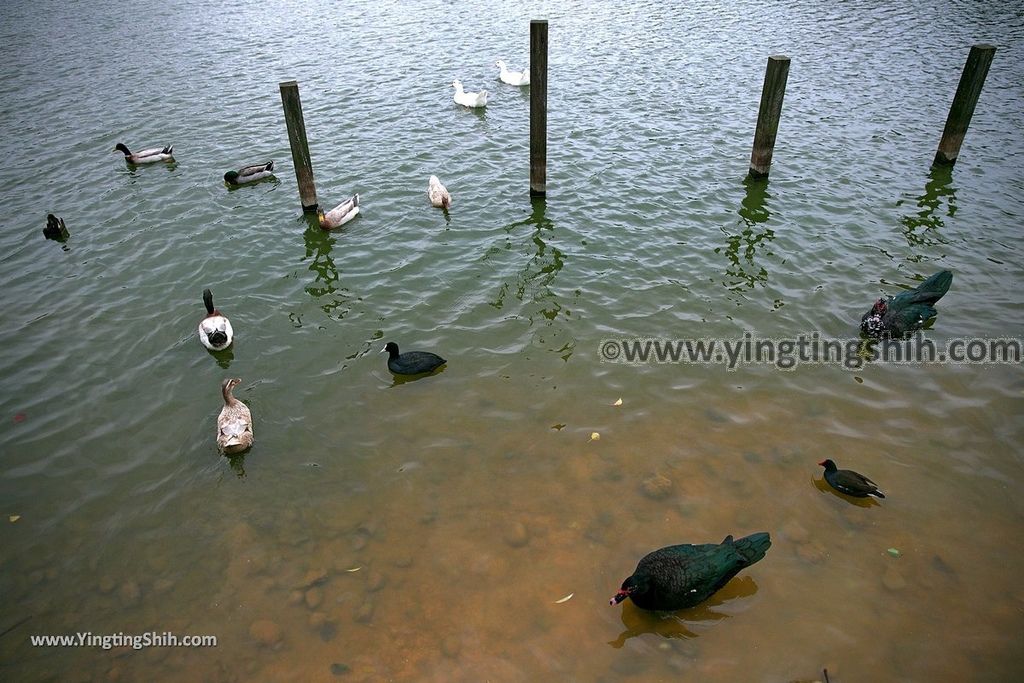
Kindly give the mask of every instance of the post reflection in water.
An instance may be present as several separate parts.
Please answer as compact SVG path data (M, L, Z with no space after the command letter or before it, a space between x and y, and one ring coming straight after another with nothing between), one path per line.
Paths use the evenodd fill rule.
M745 189L745 194L738 212L741 219L741 229L739 233L727 234L724 251L729 263L725 271L724 285L733 290L742 290L751 289L759 283L764 284L768 279L768 271L756 263L757 252L759 248L774 240L774 231L762 225L771 218L765 202L772 197L767 191L768 178L756 179L746 177L743 182ZM714 253L723 253L723 247L717 247ZM771 251L765 251L765 255L770 255Z
M496 299L489 303L497 309L502 309L510 292L519 301L529 304L537 304L539 308L525 313L532 327L538 315L546 321L544 328L536 339L542 346L556 353L564 360L568 360L576 347L576 340L567 329L554 329L547 332L561 313L568 318L572 313L563 307L552 287L553 282L565 263L564 253L556 247L547 243L554 237L554 223L546 217L546 203L544 198L531 197L531 215L526 219L509 224L504 229L509 238L516 233L518 228L528 226L532 228L530 239L536 249L523 268L517 275L514 282L506 281L500 286ZM581 293L577 288L573 295L579 297ZM511 248L511 241L506 248Z
M313 281L305 287L305 291L317 300L322 311L330 317L335 317L340 320L346 317L350 312L350 303L354 298L346 287L340 286L340 274L331 255L335 235L320 228L317 215L313 213L305 213L303 217L308 226L304 234L305 250L304 261L309 260L308 268L315 276ZM292 320L294 325L301 326L301 321Z
M934 246L948 243L937 231L944 226L943 215L951 219L957 211L955 188L952 184L952 167L944 166L933 166L930 170L923 194L915 198L919 212L901 217L902 231L910 246ZM897 206L902 206L905 200L898 200Z

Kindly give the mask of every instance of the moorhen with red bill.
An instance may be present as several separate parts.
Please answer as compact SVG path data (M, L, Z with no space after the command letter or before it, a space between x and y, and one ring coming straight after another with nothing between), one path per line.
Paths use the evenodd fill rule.
M824 477L828 484L838 491L850 496L862 498L873 495L879 498L885 498L884 494L880 491L875 483L863 475L851 470L839 469L831 459L827 459L817 464L825 468Z
M620 589L610 600L610 605L615 605L629 597L638 608L656 611L672 611L692 607L704 601L721 588L740 571L762 559L771 544L768 532L758 532L735 541L730 534L719 544L684 544L665 547L648 554L641 559L632 575L623 581Z

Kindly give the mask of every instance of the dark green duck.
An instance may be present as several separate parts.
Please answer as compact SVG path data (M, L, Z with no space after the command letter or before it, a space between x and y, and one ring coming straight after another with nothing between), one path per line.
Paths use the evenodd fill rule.
M862 318L860 328L863 334L872 338L882 338L901 339L921 328L927 320L936 316L937 312L933 305L947 293L952 281L952 273L948 271L941 271L928 278L916 288L897 295L879 298L868 312Z
M759 532L737 540L728 535L721 544L687 544L668 546L652 552L642 558L631 576L624 580L619 591L611 598L610 604L615 605L629 597L637 607L648 610L671 611L692 607L704 601L721 588L740 571L762 559L771 544L768 532Z

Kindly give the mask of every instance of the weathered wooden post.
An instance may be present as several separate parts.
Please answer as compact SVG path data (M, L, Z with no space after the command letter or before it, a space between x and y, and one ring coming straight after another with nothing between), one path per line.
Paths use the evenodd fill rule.
M315 212L318 206L316 191L297 82L293 81L280 82L279 86L292 155L303 212Z
M536 197L544 197L546 193L546 143L548 28L548 20L531 20L530 27L530 195Z
M972 117L996 49L992 44L977 44L972 47L966 62L950 109L940 143L933 163L941 165L953 165L956 161L961 146Z
M768 59L750 162L749 176L755 178L767 177L769 173L788 76L790 57L782 55L771 55Z

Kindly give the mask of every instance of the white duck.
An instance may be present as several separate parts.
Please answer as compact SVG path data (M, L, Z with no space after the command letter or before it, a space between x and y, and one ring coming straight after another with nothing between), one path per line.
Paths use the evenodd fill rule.
M321 207L317 210L320 227L326 230L337 228L356 217L360 213L359 200L358 193L329 211L325 213Z
M436 176L432 175L429 179L428 184L428 197L433 207L448 209L451 204L451 198L449 192Z
M457 104L471 108L477 108L486 107L488 96L486 89L477 93L471 92L464 92L462 83L457 79L451 84L455 89L454 100Z
M233 331L230 321L214 307L211 289L204 289L203 294L203 300L208 314L201 321L198 326L199 339L205 348L214 351L220 351L230 346L233 340Z
M217 422L218 426L217 443L220 450L225 454L236 454L244 451L251 447L254 441L254 437L251 412L247 406L232 395L232 389L242 381L238 378L224 379L222 386L222 395L225 403L219 414Z
M530 81L530 71L529 67L521 72L515 71L510 71L503 60L498 60L496 63L500 70L499 77L501 81L507 84L515 86L522 86L529 85Z
M171 145L160 148L151 148L133 153L122 143L117 143L113 151L119 151L123 153L126 161L133 164L144 164L167 161L174 161L173 154L173 149Z
M250 183L264 178L273 177L274 162L272 160L264 164L259 164L246 166L236 171L229 171L224 174L224 179L227 184L234 186Z

